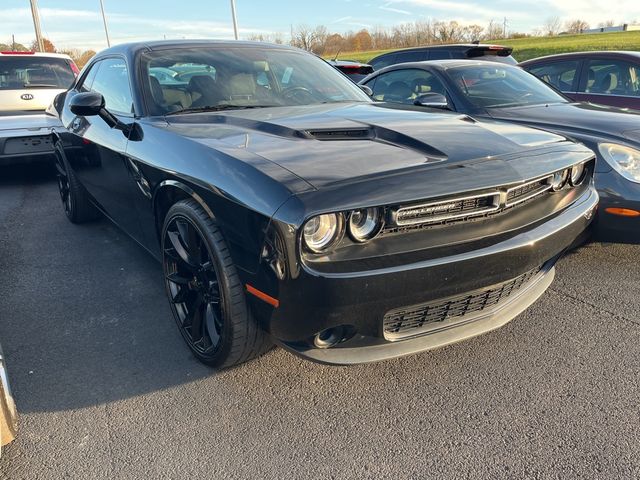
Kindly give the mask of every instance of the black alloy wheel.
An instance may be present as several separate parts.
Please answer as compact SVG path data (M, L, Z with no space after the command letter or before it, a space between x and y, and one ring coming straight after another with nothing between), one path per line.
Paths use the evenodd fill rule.
M244 291L223 238L217 226L197 202L193 200L183 200L174 205L167 214L162 231L163 268L167 293L174 318L185 341L194 354L202 362L213 367L224 368L243 362L264 352L270 345L264 333L257 325L251 316L244 295Z

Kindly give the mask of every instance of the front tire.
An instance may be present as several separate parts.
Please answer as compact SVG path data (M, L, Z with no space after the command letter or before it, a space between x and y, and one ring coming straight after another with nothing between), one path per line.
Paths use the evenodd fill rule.
M65 158L64 152L59 142L56 142L55 149L56 166L59 192L66 216L72 223L77 224L83 223L94 220L100 216L100 213L95 206L91 203L85 190L79 182Z
M210 366L222 369L242 363L260 355L270 348L268 337L253 318L247 305L243 287L221 232L213 220L196 201L190 199L181 201L172 206L165 217L162 233L163 268L167 293L174 318L185 341L198 360Z

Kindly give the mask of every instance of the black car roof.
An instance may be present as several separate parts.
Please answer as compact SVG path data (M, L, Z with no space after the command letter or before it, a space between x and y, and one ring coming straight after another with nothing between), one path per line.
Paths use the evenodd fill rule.
M521 65L533 63L540 61L552 60L576 57L588 56L595 57L617 55L633 57L640 60L640 52L632 51L610 50L606 50L604 51L590 51L572 52L549 55L528 60L521 62Z
M299 50L289 46L262 42L227 40L203 40L165 40L125 43L108 48L99 52L97 56L102 56L115 54L119 54L127 56L134 55L140 51L145 50L150 51L177 48L193 48L210 46L219 48L228 47L235 47L242 46L278 49Z
M466 44L454 44L432 45L428 45L394 50L380 54L374 58L377 58L388 55L393 54L404 52L419 51L437 49L461 49L459 50L466 49L476 48L491 47L497 47L507 49L512 48L507 46L492 44L481 44L470 43Z

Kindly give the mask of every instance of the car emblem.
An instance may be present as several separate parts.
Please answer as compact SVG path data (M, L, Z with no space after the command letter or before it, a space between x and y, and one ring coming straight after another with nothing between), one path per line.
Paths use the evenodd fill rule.
M26 94L22 94L20 98L24 100L31 100L35 97L31 94L27 93Z

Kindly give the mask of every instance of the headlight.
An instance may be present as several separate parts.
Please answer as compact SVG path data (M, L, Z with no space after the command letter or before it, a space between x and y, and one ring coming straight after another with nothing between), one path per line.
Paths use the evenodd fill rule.
M365 242L373 238L380 230L382 223L382 219L381 210L378 208L367 208L369 209L364 209L352 211L349 217L349 223L348 230L351 237L358 242Z
M303 229L303 237L305 245L312 251L318 253L324 251L337 240L342 230L342 215L336 214L322 214L314 217L307 221Z
M607 143L602 143L597 146L601 154L608 163L619 173L625 178L634 182L640 183L640 151L632 148L617 144Z
M562 189L566 184L569 177L569 168L564 170L560 171L554 173L551 182L551 186L553 191L558 191Z
M570 185L575 186L580 185L583 181L586 175L586 168L584 163L579 164L575 165L571 168L570 181Z

